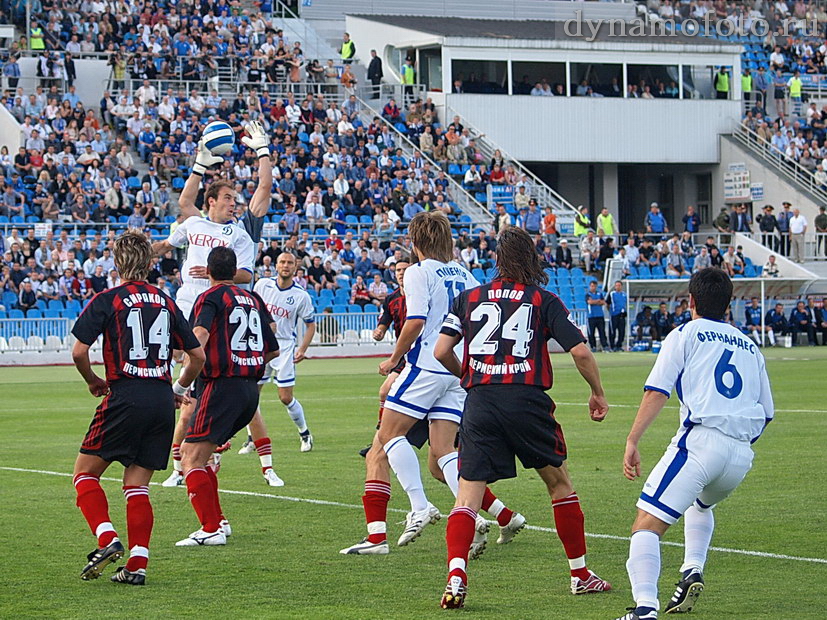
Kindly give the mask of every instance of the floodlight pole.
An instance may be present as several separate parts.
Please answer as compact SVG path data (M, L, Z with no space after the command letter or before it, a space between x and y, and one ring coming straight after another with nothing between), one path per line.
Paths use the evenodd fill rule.
M26 0L26 32L25 34L29 49L32 49L31 44L31 0Z

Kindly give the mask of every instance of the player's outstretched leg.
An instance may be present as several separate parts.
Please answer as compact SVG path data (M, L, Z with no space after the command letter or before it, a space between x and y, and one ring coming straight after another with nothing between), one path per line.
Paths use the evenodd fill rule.
M525 527L526 523L525 517L519 513L514 512L507 508L500 499L498 499L488 487L486 487L482 502L481 508L495 518L500 528L500 534L497 540L497 544L509 544L519 532Z
M303 408L301 404L293 395L293 387L279 387L278 390L280 399L287 409L289 416L293 421L297 428L300 436L300 452L307 452L311 451L313 447L313 436L309 430L306 422Z
M681 568L681 578L676 585L676 590L665 608L666 613L682 613L691 611L704 588L703 572L709 547L714 529L714 516L711 507L701 508L697 501L684 513L685 549L684 562Z
M365 491L362 497L367 527L368 536L356 544L340 550L340 554L351 555L383 555L389 553L386 531L387 507L391 494L389 465L385 454L376 437L366 457L366 474Z
M635 607L629 608L628 613L617 620L649 620L657 618L657 612L659 608L657 584L660 572L661 559L659 546L660 542L660 535L656 532L649 530L642 529L635 531L632 535L630 545L629 558L626 565L630 580Z
M562 465L561 467L548 466L537 471L546 484L552 500L554 519L558 535L564 547L570 569L572 593L576 595L603 592L611 590L611 585L587 568L584 517L577 494L573 491L566 467Z
M92 532L97 538L97 548L87 555L87 562L80 575L83 580L97 579L105 567L121 558L124 553L124 549L110 520L107 499L99 481L99 475L83 471L75 474L73 480L77 496L77 504L84 516Z

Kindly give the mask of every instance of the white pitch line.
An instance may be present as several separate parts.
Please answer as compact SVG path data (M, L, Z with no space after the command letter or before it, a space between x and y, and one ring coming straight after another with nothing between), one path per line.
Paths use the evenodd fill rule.
M220 493L235 495L255 497L260 497L292 502L363 510L363 506L359 505L333 501L307 498L302 498L265 493L224 489L219 489ZM810 563L827 564L827 559L802 557L758 551L712 546L710 550L726 553L759 557L782 560L787 560ZM0 470L66 477L72 477L71 473L42 470L0 466ZM629 542L630 538L622 536L608 534L586 533L586 537ZM539 526L525 525L526 530L537 531L547 533L556 533L557 529ZM685 544L669 541L661 541L663 545L683 548ZM121 482L120 478L102 477L101 480L117 482ZM406 513L405 509L388 508L388 512ZM161 486L160 482L150 482L154 486ZM448 517L444 513L441 517ZM496 524L495 520L489 523Z

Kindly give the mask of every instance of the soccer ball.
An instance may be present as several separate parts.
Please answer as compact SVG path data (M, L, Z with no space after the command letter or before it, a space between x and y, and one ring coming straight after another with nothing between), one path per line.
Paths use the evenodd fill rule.
M234 142L234 132L228 123L221 121L213 121L206 126L203 132L203 137L205 137L205 145L214 156L221 156L231 152Z

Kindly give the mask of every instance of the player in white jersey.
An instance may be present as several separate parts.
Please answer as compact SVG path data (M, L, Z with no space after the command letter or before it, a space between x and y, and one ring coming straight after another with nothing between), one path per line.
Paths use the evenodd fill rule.
M307 426L302 405L294 396L293 389L295 382L295 365L305 359L307 349L315 333L314 309L311 298L306 291L294 283L297 264L295 256L286 252L279 255L276 265L277 277L260 279L253 290L262 297L276 325L276 335L283 360L269 364L259 385L259 391L271 380L276 383L280 400L285 406L300 434L300 452L309 452L313 446L313 438ZM259 456L265 481L271 486L283 486L284 482L278 477L272 467L272 446L259 408L249 426L250 437ZM299 320L304 321L306 328L301 343L297 346Z
M430 450L451 491L456 495L458 487L458 456L454 445L466 395L457 378L450 373L435 359L433 351L444 319L455 296L462 291L479 285L475 278L458 263L453 262L453 241L449 222L442 212L424 212L416 215L409 224L409 235L421 261L405 270L404 283L407 310L406 320L391 356L380 364L379 371L385 377L396 368L404 356L408 363L391 388L386 399L381 423L370 451L382 453L409 497L411 509L407 516L405 529L397 544L403 547L419 536L424 527L440 518L440 513L425 497L418 459L406 435L419 419L429 419ZM383 554L389 552L385 536L385 521L368 521L369 537L357 544L342 550L343 554ZM379 489L376 484L366 484L366 492ZM384 482L381 491L390 494L390 487ZM380 536L383 542L374 542Z
M167 240L152 245L156 255L162 255L167 251L187 245L187 255L181 270L182 286L177 293L176 302L189 319L196 297L209 288L209 281L206 270L207 258L212 248L218 246L230 247L235 252L238 266L234 282L246 287L252 283L256 246L243 227L238 225L234 217L236 210L236 194L233 183L225 178L214 181L204 190L204 205L207 211L206 219L197 209L195 204L206 169L224 161L223 157L213 156L206 147L203 138L199 142L195 164L179 198L179 208L188 218L177 227ZM259 160L259 184L248 207L252 215L260 215L269 208L272 188L272 169L267 136L260 124L252 123L245 128L247 133L240 141L256 152ZM182 407L173 440L173 471L162 486L177 486L183 483L180 447L195 404Z
M714 527L713 508L738 486L752 466L753 452L751 447L774 416L774 406L764 359L757 346L736 328L722 321L732 296L732 284L726 273L713 267L695 273L689 283L690 303L693 319L667 336L644 388L644 396L628 438L624 459L624 473L631 481L640 475L641 465L638 443L644 433L660 412L674 389L680 401L681 426L664 455L649 475L637 504L638 512L633 529L627 566L636 607L618 620L646 620L657 618L659 608L657 584L660 572L660 537L683 515L685 530L685 549L682 575L672 599L666 606L666 613L689 612L704 588L703 571Z

